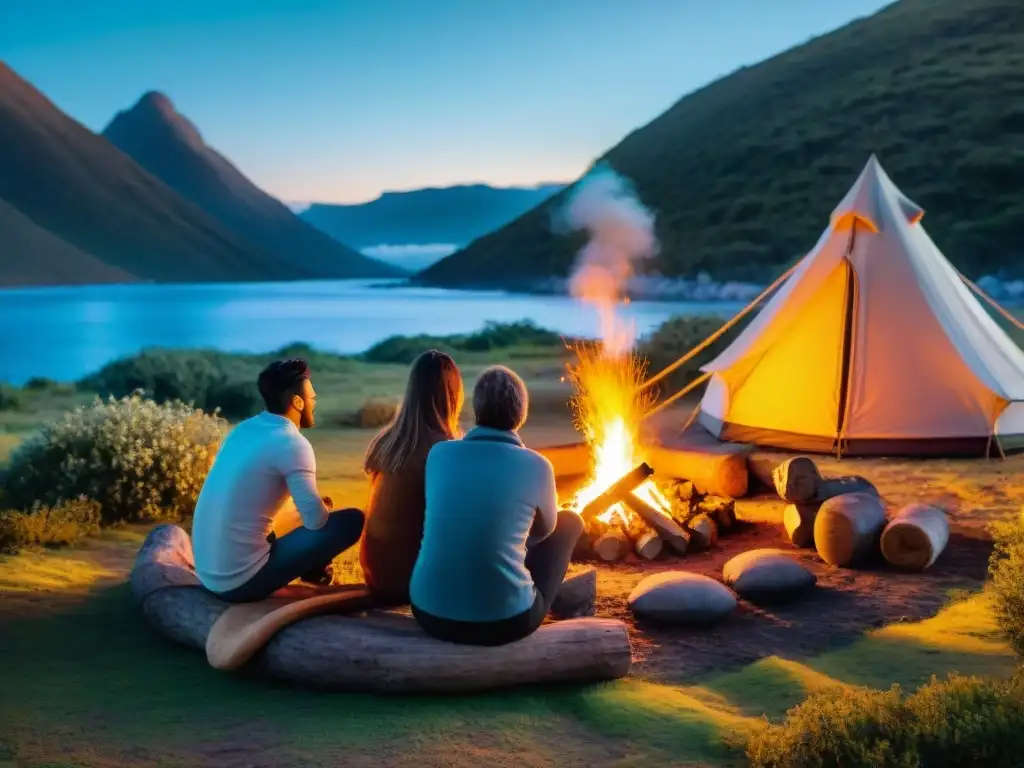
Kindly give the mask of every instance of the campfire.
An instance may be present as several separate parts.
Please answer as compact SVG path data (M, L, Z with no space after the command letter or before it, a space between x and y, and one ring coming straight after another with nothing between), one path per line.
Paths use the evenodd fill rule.
M636 263L657 252L653 214L643 206L626 181L607 168L600 168L579 186L567 202L563 217L570 228L586 230L591 236L580 252L570 280L571 294L596 310L600 326L600 342L576 345L576 358L567 371L575 392L572 402L577 426L590 451L591 469L586 485L577 491L568 505L583 517L586 530L577 549L577 556L595 556L608 562L626 557L630 550L643 559L653 559L667 553L682 555L693 549L712 546L720 530L732 527L735 521L732 500L708 498L690 483L677 481L670 487L659 487L655 472L641 453L640 426L654 403L654 393L644 385L646 362L633 351L636 336L633 324L619 314L626 283Z
M622 344L602 343L576 346L576 360L569 366L569 377L576 390L572 402L577 426L591 452L592 469L585 485L576 492L569 505L585 520L585 534L577 548L576 557L613 561L625 558L631 551L640 559L651 560L664 555L684 556L688 551L707 548L715 543L720 532L732 528L736 521L732 500L707 496L691 483L677 480L660 488L653 468L646 462L640 447L640 426L654 399L643 386L645 362ZM621 340L629 337L621 328L605 337Z

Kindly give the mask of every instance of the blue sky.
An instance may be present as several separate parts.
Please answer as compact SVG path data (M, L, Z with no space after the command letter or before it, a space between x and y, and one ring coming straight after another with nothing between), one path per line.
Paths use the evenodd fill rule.
M0 0L0 57L71 115L95 131L148 90L163 90L215 146L263 188L287 201L361 201L386 190L477 181L505 185L576 179L598 155L690 91L745 64L750 64L887 5L881 0L439 0Z

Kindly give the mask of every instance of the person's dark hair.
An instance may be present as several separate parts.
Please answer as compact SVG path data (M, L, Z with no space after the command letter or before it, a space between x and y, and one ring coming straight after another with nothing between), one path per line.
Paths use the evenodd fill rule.
M384 472L393 473L400 471L408 459L440 439L454 439L458 433L458 422L464 396L461 374L455 362L448 354L435 350L430 350L418 356L412 364L404 398L392 421L376 435L368 448L364 463L364 470L371 475Z
M300 358L293 358L273 362L266 366L259 375L257 385L267 411L274 414L284 414L287 410L293 396L301 391L302 381L310 377L310 370L306 361Z

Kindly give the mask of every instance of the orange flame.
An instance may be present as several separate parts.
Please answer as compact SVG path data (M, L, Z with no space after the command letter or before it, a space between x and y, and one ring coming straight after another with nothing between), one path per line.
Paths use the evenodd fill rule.
M599 301L596 307L601 314L602 340L599 344L583 344L575 347L576 361L568 366L568 375L575 388L572 404L577 427L590 447L593 465L588 484L577 492L573 507L580 510L643 460L639 445L639 429L643 416L652 403L650 393L639 391L646 369L646 362L631 351L636 336L632 324L621 321L612 302ZM633 492L657 510L669 515L670 505L651 480L647 480ZM627 525L632 514L619 503L598 516L598 520L606 524L617 518Z

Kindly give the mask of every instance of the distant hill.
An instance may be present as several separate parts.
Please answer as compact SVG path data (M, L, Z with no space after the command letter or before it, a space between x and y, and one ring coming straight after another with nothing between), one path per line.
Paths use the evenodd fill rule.
M652 267L669 276L690 276L702 270L719 279L767 281L814 245L830 214L873 151L902 190L926 210L925 226L947 256L968 275L1024 271L1024 8L1022 0L906 0L750 68L744 68L683 98L654 121L630 134L601 158L634 183L643 202L656 212L661 252ZM567 274L582 238L552 234L549 215L565 193L427 269L418 279L428 284L526 286L538 278Z
M274 253L284 265L291 264L299 271L317 277L328 278L393 276L399 273L394 267L364 256L304 222L282 203L258 188L227 159L205 143L197 127L177 111L169 98L159 92L148 92L130 109L118 113L103 132L104 137L169 186L248 240Z
M41 227L4 200L0 199L0 287L65 284L112 283L135 282L136 277L109 265L69 244Z
M111 267L141 279L170 282L288 279L295 271L281 264L279 258L243 239L149 173L107 141L64 114L32 86L0 62L0 197L41 229ZM0 228L0 252L19 258L9 231Z
M386 192L369 203L345 205L314 203L300 217L335 238L361 249L381 245L415 245L444 244L461 246L506 224L551 196L565 186L560 184L542 184L535 187L498 188L480 184L439 188L429 188L403 192Z

